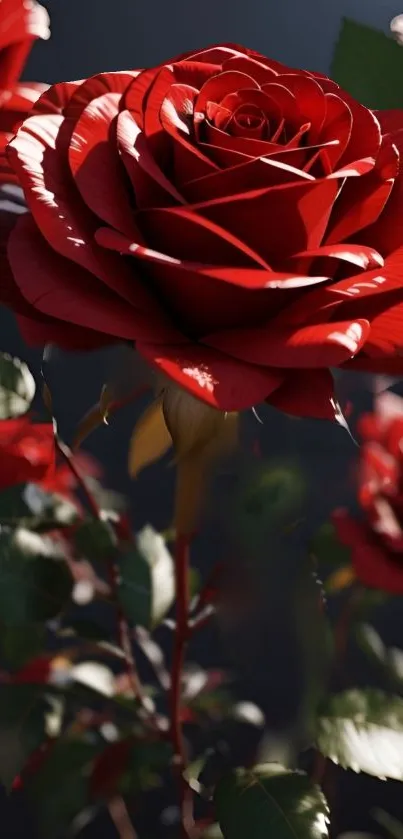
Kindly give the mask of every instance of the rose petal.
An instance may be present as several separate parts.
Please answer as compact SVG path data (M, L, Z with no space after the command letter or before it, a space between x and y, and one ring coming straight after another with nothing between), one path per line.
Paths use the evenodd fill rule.
M324 143L334 139L338 139L338 144L329 148L327 152L332 169L334 168L343 155L349 143L352 129L352 116L351 111L347 104L338 96L329 93L325 94L326 106L326 113L319 137L320 141Z
M313 177L299 169L271 158L258 158L254 160L250 159L229 169L221 170L207 176L189 182L182 188L188 202L200 202L227 197L245 191L281 185L290 182L295 182L299 179L311 181Z
M245 89L259 89L259 84L249 75L235 70L222 72L208 80L201 89L198 96L195 101L194 107L195 115L200 114L205 114L208 101L220 103L227 94Z
M0 130L8 132L11 131L15 132L19 122L23 120L32 110L38 99L48 90L48 85L40 83L28 82L15 85L12 91L10 91L0 110Z
M365 302L365 313L369 317L380 312L400 299L403 287L403 247L386 259L382 269L369 271L359 276L350 277L333 284L325 291L324 298L331 299L341 299L343 317L355 316L359 310L361 313Z
M246 362L277 367L311 368L336 366L356 354L363 346L370 331L369 323L365 320L356 320L304 326L299 329L274 328L270 325L263 328L226 330L203 338L206 344Z
M104 221L129 236L134 236L136 228L133 218L133 211L125 180L125 172L118 154L115 135L117 115L121 98L121 93L110 93L94 99L84 110L77 122L73 131L68 152L70 168L76 184L86 205ZM122 83L122 93L127 85L127 81Z
M101 228L97 233L97 240L104 246L148 262L147 272L163 299L169 298L170 308L184 325L187 332L197 335L205 334L206 329L221 329L244 323L258 323L281 310L286 301L281 291L305 287L326 281L327 277L311 277L282 274L259 268L239 268L195 263L171 259L164 254L145 248L107 228ZM203 299L203 307L194 307L194 299Z
M110 335L95 331L87 327L79 327L73 324L42 315L42 320L36 311L36 320L22 315L17 316L18 327L24 341L30 346L34 347L54 344L63 350L80 352L94 350L115 343L117 339Z
M205 63L220 64L231 58L238 58L248 54L248 50L240 45L228 42L223 44L214 45L199 51L186 53L174 60L175 62L185 58Z
M118 93L124 95L122 92L128 90L133 82L139 76L140 71L136 70L128 71L111 71L97 74L85 80L77 87L64 110L64 115L70 117L74 121L78 119L84 110L91 101L106 94L111 94Z
M312 258L321 257L336 259L348 262L366 270L374 268L376 266L383 267L384 261L381 255L371 247L351 244L327 245L296 254L292 258L293 261L302 260L311 260Z
M280 108L282 116L285 117L287 124L287 131L292 125L296 131L304 121L301 117L301 114L295 97L291 91L287 87L280 83L283 77L275 77L275 81L263 85L262 89L270 98L275 100Z
M334 401L334 382L330 371L318 369L306 371L301 369L295 373L288 373L282 385L267 398L267 403L283 412L294 416L333 420L335 416Z
M323 91L320 86L313 78L309 78L296 73L290 74L282 74L279 78L279 82L292 92L296 100L298 109L303 122L308 122L312 125L308 133L309 142L313 143L317 142L320 135L320 131L324 122L326 113L326 100Z
M378 315L369 313L371 312L366 313L370 319L371 327L370 335L365 346L365 354L371 358L384 358L403 355L403 303L398 303L394 305L391 305Z
M334 513L332 517L339 538L343 543L352 548L352 561L357 577L364 585L397 594L403 594L403 568L385 547L377 545L371 530L361 523L353 520L345 510L339 510Z
M160 169L152 156L146 140L129 111L125 110L119 114L117 121L117 144L128 175L133 185L137 207L141 208L165 206L177 203L181 204L186 203L181 195Z
M403 375L403 357L395 356L380 356L376 358L366 356L363 352L356 357L347 362L342 367L353 372L361 371L366 373L379 374L394 376L401 378Z
M260 62L244 55L239 55L228 59L223 64L223 69L226 71L231 71L236 70L247 75L251 75L256 82L260 85L275 80L278 74L275 70Z
M183 323L185 331L195 337L212 330L238 326L245 322L261 324L263 320L275 314L283 308L291 289L322 281L327 278L300 277L272 272L268 269L251 267L238 268L197 263L174 259L133 242L107 228L101 228L96 235L100 244L146 262L148 275L158 296L163 300L168 299L171 313L177 323ZM204 301L202 306L194 306L195 299Z
M211 148L216 147L229 150L233 152L244 154L250 157L255 158L273 153L277 151L281 151L284 148L273 142L246 137L232 136L208 122L201 123L202 132L199 137L203 137L203 142L199 142L199 148L206 152L211 157L215 160L215 155L211 153Z
M144 131L144 115L146 98L151 85L154 79L160 71L159 67L146 69L139 73L126 90L122 105L122 110L127 109L131 113L132 117L140 129Z
M352 116L352 122L350 139L347 148L338 163L339 167L343 167L353 160L357 160L363 158L372 158L376 159L381 143L381 131L379 123L376 117L372 111L359 103L343 90L340 94L351 110Z
M152 242L155 249L177 259L203 263L208 259L209 264L239 267L251 265L259 265L267 269L267 262L240 239L224 228L194 211L191 207L180 207L178 208L159 208L139 211L137 218L139 226L147 241Z
M403 244L403 235L401 226L398 221L401 217L403 210L403 174L400 170L394 182L392 190L382 212L373 224L363 231L363 236L360 236L363 242L370 243L385 256L393 252ZM388 138L398 150L401 159L403 155L403 129Z
M13 0L2 0L1 11L0 48L2 52L0 66L0 89L4 91L12 88L19 80L28 55L36 38L48 39L50 34L49 27L49 17L45 8L36 2L26 3Z
M216 165L203 154L200 149L187 138L191 134L187 123L179 119L178 115L167 97L169 86L162 95L162 100L158 102L158 116L154 116L158 121L160 134L154 129L151 148L158 162L161 162L161 166L168 165L173 150L173 167L175 174L175 183L181 184L189 179L199 177L214 171ZM149 106L147 101L146 121ZM149 142L151 136L145 132ZM172 140L170 144L166 143L168 139ZM157 102L154 109L157 110ZM155 144L158 137L158 145Z
M26 120L9 147L9 156L25 191L28 204L39 228L50 245L61 255L80 265L100 279L115 292L133 303L137 309L141 308L152 312L155 308L155 303L150 293L121 260L112 253L106 254L98 248L93 238L97 223L77 193L69 172L60 142L60 130L64 127L63 117L56 115L43 116L39 115Z
M176 331L171 328L164 315L155 307L155 314L139 312L99 283L93 275L53 251L41 236L31 216L27 214L20 217L8 240L8 255L16 282L26 300L37 310L53 317L111 335L118 339L131 339L142 338L155 341L178 339Z
M378 156L375 167L370 173L356 181L346 181L335 204L330 221L326 239L329 244L342 241L375 222L380 215L391 193L395 178L398 174L399 162L399 155L395 147L390 143L385 143Z
M82 81L71 81L54 84L47 88L38 99L31 111L31 115L40 114L63 114L65 109L76 90L83 82Z
M146 360L193 395L210 405L224 411L236 411L248 408L264 400L283 380L280 372L243 363L230 358L208 347L197 344L191 344L184 346L168 346L160 347L140 341L135 347Z
M336 529L338 537L342 543L348 547L352 547L367 539L367 532L365 526L360 522L352 518L345 509L336 509L332 515L332 521Z
M328 179L293 183L267 189L253 190L236 195L197 204L194 208L197 213L224 227L269 261L274 258L277 263L282 258L296 252L317 247L321 244L333 203L337 193L337 183Z
M395 132L403 129L403 113L402 109L391 109L389 110L374 110L373 112L377 119L380 125L383 136L390 133L394 134Z
M280 122L282 115L280 107L274 97L269 96L264 90L249 88L235 91L228 94L222 99L221 104L222 108L230 110L231 115L235 113L239 107L250 105L255 107L266 115L267 119L274 120L275 125Z

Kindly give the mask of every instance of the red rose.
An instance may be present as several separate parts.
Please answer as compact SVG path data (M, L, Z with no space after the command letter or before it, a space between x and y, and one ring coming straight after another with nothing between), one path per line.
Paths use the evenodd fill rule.
M362 520L353 519L345 509L334 512L333 519L339 539L351 549L352 562L357 576L365 585L398 594L403 594L403 400L393 394L385 394L378 399L376 413L365 415L360 419L359 432L364 442L360 449L358 498L363 515Z
M4 148L13 136L18 126L26 117L40 94L47 89L47 85L37 83L25 82L18 83L27 58L35 39L40 38L47 39L49 35L49 21L46 9L34 0L1 0L0 13L0 183L9 182L17 180L7 161Z
M27 482L39 483L43 481L45 485L52 484L55 468L55 447L53 427L51 423L32 424L28 416L14 419L0 421L0 490Z
M239 410L264 400L292 414L333 417L331 367L345 365L385 372L403 370L403 230L399 217L403 210L403 183L399 167L399 149L403 147L403 110L376 114L359 104L326 77L286 67L242 47L221 45L174 59L169 64L148 70L100 74L85 81L55 85L43 95L9 147L9 158L23 186L31 214L20 218L11 236L8 251L16 285L3 292L19 314L23 333L30 343L54 342L66 348L84 348L115 340L130 341L147 361L196 396L221 410Z
M78 484L77 479L65 461L57 462L53 423L33 423L29 415L12 419L0 421L0 490L24 483L34 483L47 493L62 496L81 509L80 505L74 494ZM95 459L81 452L74 457L75 464L84 478L100 478L101 470Z

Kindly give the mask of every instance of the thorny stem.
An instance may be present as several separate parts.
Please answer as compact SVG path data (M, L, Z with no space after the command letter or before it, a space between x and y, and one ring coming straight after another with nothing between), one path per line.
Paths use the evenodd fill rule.
M344 668L348 644L351 621L362 596L362 588L357 588L350 593L340 612L334 631L334 639L335 653L333 667L334 674L339 679L345 680L346 674ZM321 752L316 751L312 776L312 780L323 788L329 801L334 799L335 792L327 775L328 762L325 756ZM324 612L324 601L321 593L320 606L320 610Z
M177 535L175 551L176 596L176 622L171 679L171 714L170 737L173 747L180 791L182 831L182 839L190 839L194 833L193 794L183 775L187 761L181 721L181 703L182 677L186 646L190 632L189 619L189 537ZM123 612L118 609L118 623L119 643L124 654L127 671L133 692L144 708L149 712L132 651L130 630ZM98 521L103 521L102 513L96 500L75 462L69 448L56 437L56 447L74 476L92 514ZM117 592L119 580L119 573L115 562L111 561L109 565L109 579L112 592L117 603ZM118 538L124 541L131 539L131 533L124 520L120 518L115 527ZM150 718L158 730L158 725Z
M108 806L109 813L118 833L120 839L138 839L137 834L132 824L124 801L121 796L116 796L110 800Z
M181 700L183 668L185 656L185 650L189 635L188 615L189 611L189 538L179 534L176 539L175 550L176 606L176 626L175 630L171 680L171 723L170 732L178 778L181 802L182 839L189 839L193 831L194 826L193 813L193 795L183 775L187 761L181 721Z
M124 654L127 673L132 691L143 707L147 706L132 650L129 626L122 611L118 606L118 635L119 643ZM102 513L96 500L75 462L74 457L67 446L56 436L56 445L59 452L68 466L82 493L93 516L99 521L103 522ZM111 559L108 564L109 580L114 601L118 604L118 597L119 573L115 562ZM127 539L129 535L124 524L120 522L116 528L118 537Z
M362 596L362 588L355 588L350 594L343 607L339 616L335 629L335 667L336 673L339 677L346 676L344 668L349 636L349 631L352 619Z

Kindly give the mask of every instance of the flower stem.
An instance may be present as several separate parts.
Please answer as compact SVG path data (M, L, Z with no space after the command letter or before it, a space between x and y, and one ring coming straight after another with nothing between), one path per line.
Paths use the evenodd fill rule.
M185 652L189 634L188 614L189 610L189 555L190 541L188 536L178 534L175 546L176 605L176 626L174 640L171 680L171 724L170 731L180 792L182 829L182 839L189 839L194 825L193 816L193 795L183 775L187 762L181 719L181 701L183 668L185 657Z
M135 660L133 655L130 634L130 629L125 617L119 605L118 593L119 579L119 573L115 562L112 557L108 564L108 574L112 595L118 611L118 641L124 654L126 669L130 685L134 695L144 708L146 701L138 674ZM56 436L56 445L57 449L69 468L76 481L78 486L82 493L93 516L99 521L103 522L102 512L95 497L88 487L84 477L81 473L69 448ZM118 538L122 539L124 534L127 539L127 528L123 527L121 522L118 522L116 528Z

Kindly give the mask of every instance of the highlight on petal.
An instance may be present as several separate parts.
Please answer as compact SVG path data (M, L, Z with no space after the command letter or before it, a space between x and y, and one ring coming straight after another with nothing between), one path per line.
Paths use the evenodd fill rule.
M93 99L80 116L73 131L68 152L71 171L81 195L87 206L103 220L127 235L133 235L136 229L133 218L133 210L126 184L124 168L118 154L111 128L119 111L121 93L109 93Z
M117 254L104 252L95 242L94 235L97 224L96 219L81 199L66 169L66 162L60 147L60 133L66 124L61 115L38 116L28 118L9 146L9 156L20 178L33 216L40 231L55 252L80 266L99 279L115 294L130 302L135 310L164 318L156 300L146 286Z
M63 114L71 98L77 89L82 84L82 80L74 81L62 82L52 85L39 97L31 111L31 115L40 114Z
M317 257L325 257L345 261L364 269L370 269L376 266L383 267L384 263L384 259L375 249L368 246L363 246L347 243L345 244L324 245L317 248L295 254L291 259L296 260L303 259L310 260Z
M46 40L50 37L49 16L46 9L35 0L28 2L21 0L1 0L1 11L0 46L1 53L0 72L0 90L5 91L10 90L18 81L35 38Z
M141 355L155 367L200 400L223 411L236 411L251 407L262 401L281 384L283 377L280 372L248 364L243 364L209 347L198 344L190 344L182 346L167 345L160 346L138 341L135 346Z
M293 329L268 326L264 328L228 330L204 337L205 343L240 360L253 364L284 368L315 368L336 366L357 354L365 343L370 331L369 321L361 320L310 325Z

